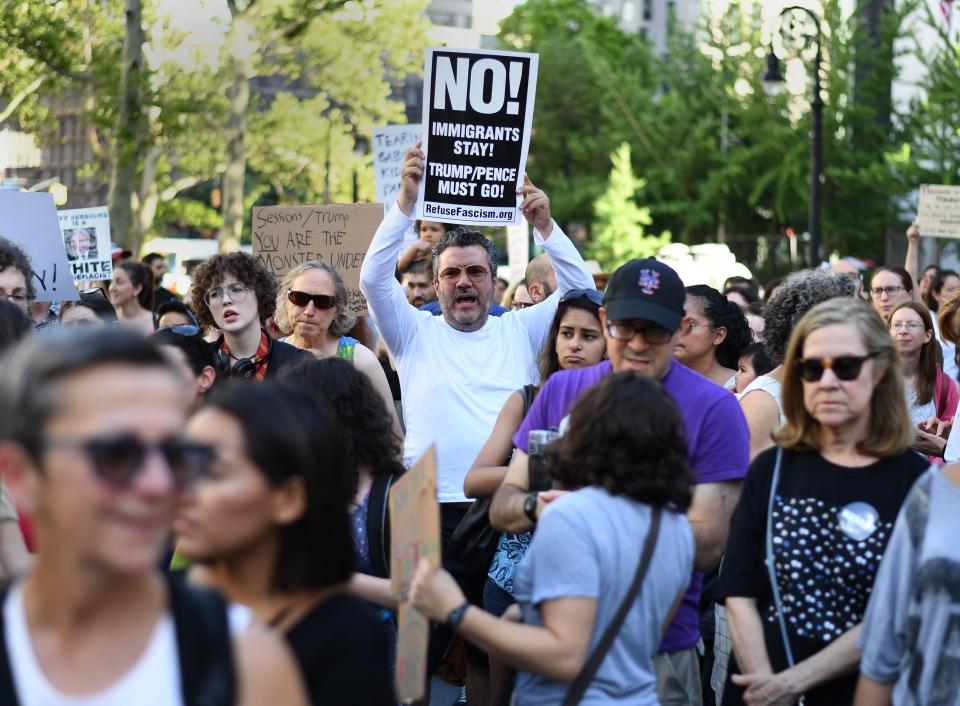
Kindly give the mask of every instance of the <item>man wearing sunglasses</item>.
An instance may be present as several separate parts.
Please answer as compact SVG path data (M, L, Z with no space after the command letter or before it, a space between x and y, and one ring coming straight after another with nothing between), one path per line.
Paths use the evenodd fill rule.
M256 258L244 252L233 252L214 256L193 270L193 300L197 303L196 314L202 327L221 330L222 336L213 344L218 375L247 378L259 381L275 375L285 366L310 354L289 344L273 340L263 328L265 320L274 314L277 290L276 280Z
M190 704L303 704L303 693L292 658L277 637L256 626L213 595L199 593L162 574L158 568L170 534L173 513L182 493L208 470L214 451L183 438L186 410L182 380L150 341L118 329L60 331L27 343L8 358L0 380L0 467L15 496L35 518L40 550L32 571L0 595L0 703L7 704Z
M557 372L547 380L513 439L516 450L507 473L491 504L490 519L495 528L514 533L530 530L547 505L566 491L528 492L528 435L534 429L562 429L579 395L613 372L632 371L659 381L679 409L685 422L689 462L697 483L687 515L696 543L695 572L689 587L667 631L656 661L660 702L664 704L700 704L698 607L703 574L715 568L725 547L729 522L749 461L749 431L734 395L674 360L673 355L686 298L683 282L672 268L656 259L633 260L615 270L605 291L600 317L609 359L593 367Z

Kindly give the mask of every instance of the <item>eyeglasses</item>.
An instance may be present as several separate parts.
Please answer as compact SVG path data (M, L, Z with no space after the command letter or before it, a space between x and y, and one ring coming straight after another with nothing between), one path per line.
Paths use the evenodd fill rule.
M225 293L229 295L231 301L235 303L239 303L243 301L247 295L248 289L243 283L237 282L229 284L225 287L216 287L208 291L203 299L209 307L222 306Z
M870 293L873 298L880 299L885 293L888 297L892 297L902 291L906 291L905 287L901 286L888 286L886 287L877 287L871 288Z
M692 319L686 319L681 322L680 329L680 333L685 336L691 334L696 327L715 328L712 324L707 324L699 323Z
M899 321L890 324L889 329L893 331L907 330L912 331L923 331L927 327L921 322L903 322Z
M166 439L157 443L147 443L132 434L122 434L117 436L87 439L48 438L42 443L47 446L79 449L87 455L98 478L114 488L127 488L143 469L145 458L152 453L160 453L170 470L176 488L182 490L207 475L215 454L211 447L178 439Z
M667 329L657 325L647 326L638 326L632 323L626 322L608 322L607 327L609 333L612 338L622 341L631 341L639 332L647 344L654 345L659 345L664 344L671 340L673 333Z
M601 293L594 289L573 289L566 292L561 298L559 303L564 303L578 299L585 298L592 303L599 307L603 305L603 297Z
M796 364L798 373L802 380L809 382L815 382L821 379L826 369L830 369L840 381L852 381L858 378L865 361L879 354L872 353L865 356L843 356L835 358L813 358L797 359Z
M531 302L526 302L515 300L511 302L511 310L521 310L529 307L535 305Z
M482 265L469 265L467 266L451 267L443 269L438 276L439 280L447 284L452 284L458 282L461 276L464 271L468 277L475 285L484 281L490 276L490 270Z
M287 299L296 306L305 307L312 301L314 305L317 309L325 310L333 308L337 305L337 301L336 296L319 294L315 295L300 291L289 289L287 292Z

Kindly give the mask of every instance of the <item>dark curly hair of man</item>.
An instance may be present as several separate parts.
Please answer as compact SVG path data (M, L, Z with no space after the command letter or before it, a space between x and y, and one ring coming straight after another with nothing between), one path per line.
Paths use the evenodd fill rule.
M32 302L36 297L36 290L33 282L32 271L30 260L23 250L11 241L0 236L0 271L12 266L21 272L25 281L27 298Z
M404 469L399 460L402 453L402 441L394 432L391 418L382 398L377 392L369 378L348 361L336 357L317 359L309 356L281 370L280 378L325 400L331 406L347 432L348 456L359 468L365 468L373 475L387 472L402 473Z
M195 268L193 272L193 302L197 316L202 326L213 328L218 327L206 302L206 296L211 289L220 285L228 274L232 275L254 293L257 300L259 316L261 324L274 313L278 285L275 279L259 261L251 255L240 251L215 255Z
M548 447L546 463L551 474L564 488L573 489L589 486L601 487L613 495L625 495L637 501L656 507L669 506L678 511L685 511L690 505L693 476L688 464L684 422L674 402L655 381L631 372L622 372L607 376L578 401L572 412L567 433Z

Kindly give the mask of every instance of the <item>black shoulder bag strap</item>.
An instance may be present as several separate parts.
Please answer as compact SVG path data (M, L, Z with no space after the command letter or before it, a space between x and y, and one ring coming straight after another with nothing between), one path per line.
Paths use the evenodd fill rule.
M390 490L397 477L394 472L376 474L372 480L367 510L366 527L369 549L369 559L380 578L388 578L390 574L390 543L389 498Z
M12 673L12 668L10 662L10 656L7 652L4 613L3 609L9 594L10 585L6 584L0 592L0 704L7 706L18 706L20 702L17 696Z
M574 706L580 702L616 638L639 592L651 561L660 530L662 510L659 506L652 509L650 528L644 544L639 564L632 584L629 588L614 617L591 654L573 681L563 702L563 706Z
M209 590L189 588L185 583L182 576L170 575L169 582L171 607L174 619L180 669L182 693L185 706L234 706L236 695L236 673L233 656L233 643L228 621L226 602L217 594Z

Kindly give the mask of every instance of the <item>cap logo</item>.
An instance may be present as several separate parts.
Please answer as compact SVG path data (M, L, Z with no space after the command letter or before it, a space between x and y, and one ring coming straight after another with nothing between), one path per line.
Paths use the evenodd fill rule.
M660 274L658 271L644 268L640 270L638 285L642 293L646 295L650 295L660 288Z

